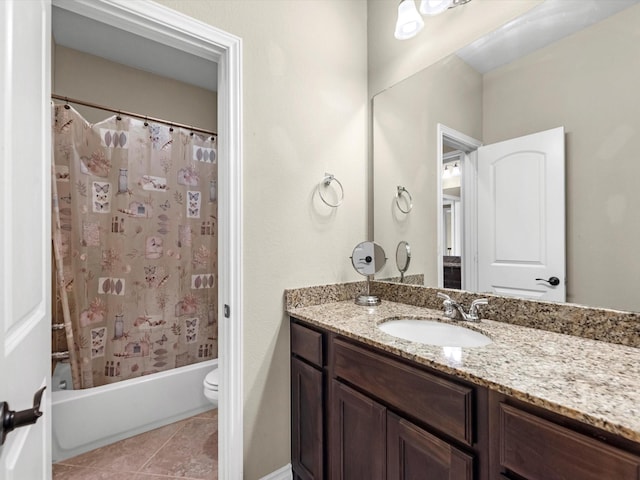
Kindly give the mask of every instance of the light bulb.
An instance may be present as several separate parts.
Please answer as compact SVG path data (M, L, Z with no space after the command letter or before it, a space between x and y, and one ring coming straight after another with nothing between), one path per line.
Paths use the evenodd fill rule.
M436 15L441 13L448 9L453 4L452 0L422 0L420 6L420 13L427 15Z
M451 176L451 172L448 165L446 165L444 170L442 174L442 178L444 179L452 177Z
M398 16L394 35L396 39L402 40L414 37L424 26L424 22L416 8L414 0L403 0L398 7Z
M460 176L461 174L461 170L458 164L459 163L455 163L453 168L452 171L452 175L455 176Z

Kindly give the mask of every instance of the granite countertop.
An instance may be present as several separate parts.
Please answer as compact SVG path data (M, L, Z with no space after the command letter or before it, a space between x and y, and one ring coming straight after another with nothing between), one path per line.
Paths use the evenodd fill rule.
M480 385L619 435L640 443L640 349L631 347L484 319L481 323L455 322L444 317L441 311L399 303L384 301L379 307L362 307L350 300L288 309L289 315L323 328ZM490 337L494 342L484 347L454 349L426 345L400 339L387 334L378 329L376 325L392 317L429 318L464 326L481 332Z

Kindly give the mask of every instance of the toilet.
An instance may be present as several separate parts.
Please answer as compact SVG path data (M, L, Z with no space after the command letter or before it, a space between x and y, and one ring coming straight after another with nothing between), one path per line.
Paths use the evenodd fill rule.
M216 365L216 368L209 372L206 376L203 382L204 388L204 394L207 399L217 407L218 403L218 369Z

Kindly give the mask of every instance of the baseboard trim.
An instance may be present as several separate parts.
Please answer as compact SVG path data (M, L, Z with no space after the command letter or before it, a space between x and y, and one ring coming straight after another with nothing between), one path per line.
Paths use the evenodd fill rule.
M293 476L291 468L291 464L287 464L281 468L261 478L260 480L292 480Z

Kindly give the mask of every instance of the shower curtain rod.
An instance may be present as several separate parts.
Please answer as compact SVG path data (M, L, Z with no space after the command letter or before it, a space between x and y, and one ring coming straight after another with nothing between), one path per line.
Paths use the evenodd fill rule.
M72 103L86 106L111 112L120 115L124 115L156 123L160 123L168 125L172 127L184 128L193 132L203 133L217 137L217 133L209 130L198 128L184 124L172 122L154 117L142 115L128 111L116 109L98 104L68 97L52 93L51 98L64 101L67 103Z

